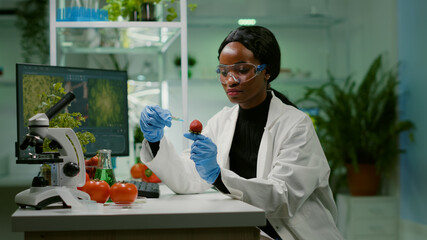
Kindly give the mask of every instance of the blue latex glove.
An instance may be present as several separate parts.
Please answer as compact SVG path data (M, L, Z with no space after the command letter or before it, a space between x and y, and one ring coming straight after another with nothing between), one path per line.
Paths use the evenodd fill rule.
M140 118L140 127L145 139L150 142L157 142L161 140L164 134L164 127L166 126L171 127L172 116L169 110L163 109L157 105L155 106L147 106L142 110Z
M217 178L220 173L220 168L218 164L216 159L217 155L217 147L215 143L213 143L211 139L207 137L200 134L186 133L185 132L184 137L194 141L191 147L191 155L190 157L195 163L196 168L200 176L206 181L211 184L213 184Z

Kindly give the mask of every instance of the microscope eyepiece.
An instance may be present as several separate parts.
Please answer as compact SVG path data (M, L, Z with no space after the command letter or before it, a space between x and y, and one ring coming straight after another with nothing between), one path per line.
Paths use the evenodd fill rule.
M60 100L52 107L46 111L45 115L50 119L56 115L58 113L66 106L71 103L72 100L74 100L75 96L72 92L69 92Z

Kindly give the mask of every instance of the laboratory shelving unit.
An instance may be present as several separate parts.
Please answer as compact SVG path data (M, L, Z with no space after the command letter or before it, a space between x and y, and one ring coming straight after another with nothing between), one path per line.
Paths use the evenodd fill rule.
M170 22L164 20L154 21L67 21L57 20L57 9L71 3L67 0L50 0L49 4L50 19L50 66L70 66L71 63L67 63L67 56L81 56L120 55L133 56L137 55L157 65L156 74L148 81L135 79L128 73L129 77L134 80L128 82L129 122L129 140L131 148L129 157L117 161L116 177L121 178L129 177L129 168L134 163L138 153L138 144L134 143L133 134L135 125L139 124L139 114L144 104L157 104L168 109L168 96L169 92L165 78L165 53L175 41L180 40L181 72L180 77L181 97L178 92L173 93L181 104L175 104L173 111L184 120L181 127L177 127L165 134L183 148L187 148L188 142L182 140L182 134L187 131L188 121L188 74L188 62L182 59L188 59L187 46L187 0L175 1L174 5L178 13L177 19ZM89 30L93 32L104 31L116 31L128 33L134 31L133 39L139 42L141 36L145 36L144 44L127 45L118 35L115 40L118 44L111 46L81 43L79 39L67 39L65 33ZM94 36L86 36L91 41ZM157 59L152 57L154 53ZM68 36L74 37L71 33ZM84 3L89 1L80 1Z
M103 53L107 54L124 53L143 53L157 51L162 54L166 51L173 41L180 37L181 43L181 60L188 58L187 47L187 0L180 0L179 21L175 22L155 21L123 21L119 22L103 21L73 21L71 22L57 21L56 17L57 7L61 2L61 0L50 0L50 65L65 65L64 55L69 54L92 54ZM158 41L150 46L134 48L110 47L66 47L61 45L58 29L69 29L83 29L98 28L121 29L127 29L134 28L147 29L147 31L159 29L172 30L172 35L165 40ZM187 92L188 76L185 74L188 70L188 61L181 61L182 103L183 107L182 112L185 122L187 122ZM62 53L61 59L58 59L58 49L61 49ZM162 72L160 71L158 76L162 77Z
M50 64L53 65L63 66L67 65L66 56L82 54L90 55L109 54L138 54L142 56L153 53L158 55L157 90L159 94L159 102L162 106L163 96L162 89L161 85L164 80L165 65L163 60L165 53L171 45L180 38L181 70L180 68L182 106L180 110L180 116L184 121L182 126L188 126L188 113L187 106L188 99L187 95L188 77L187 73L188 69L188 62L182 59L188 59L187 46L187 0L183 0L175 1L177 9L179 8L177 20L171 22L159 20L160 21L61 21L57 21L57 8L70 3L64 0L50 0ZM65 41L64 30L72 31L75 30L83 30L86 29L93 29L98 30L102 29L109 30L115 29L120 30L136 30L143 35L146 33L152 37L146 44L139 45L134 47L122 43L123 39L115 39L119 42L118 46L102 46L78 44L73 44L73 40L69 41ZM134 93L141 97L141 92L129 92L129 96ZM183 127L182 132L186 131ZM153 37L153 33L157 35Z

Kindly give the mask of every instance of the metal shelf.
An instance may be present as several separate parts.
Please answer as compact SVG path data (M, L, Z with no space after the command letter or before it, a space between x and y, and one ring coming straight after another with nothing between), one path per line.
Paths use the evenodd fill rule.
M184 24L181 22L162 22L140 21L124 21L120 22L102 21L76 21L70 22L56 21L55 24L56 28L133 28L131 27L138 28L160 28L164 27L169 28L181 28Z
M168 28L164 27L158 28L133 28L119 29L118 33L113 31L118 29L107 28L103 30L97 29L91 29L85 28L79 29L57 28L57 32L59 41L59 45L61 53L66 54L133 54L154 53L158 52L162 53L166 51L170 45L181 35L181 28ZM126 37L126 43L119 39L121 37ZM108 44L105 43L106 40L114 40ZM109 34L115 36L110 38Z

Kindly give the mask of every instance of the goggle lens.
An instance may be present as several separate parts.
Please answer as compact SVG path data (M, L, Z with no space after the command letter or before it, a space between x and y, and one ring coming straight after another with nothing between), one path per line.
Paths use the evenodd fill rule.
M256 65L249 63L236 63L238 64L228 65L221 64L217 66L217 70L216 70L218 77L222 84L226 84L228 80L230 77L235 81L239 83L250 81L252 79L265 69L266 65L267 64Z

